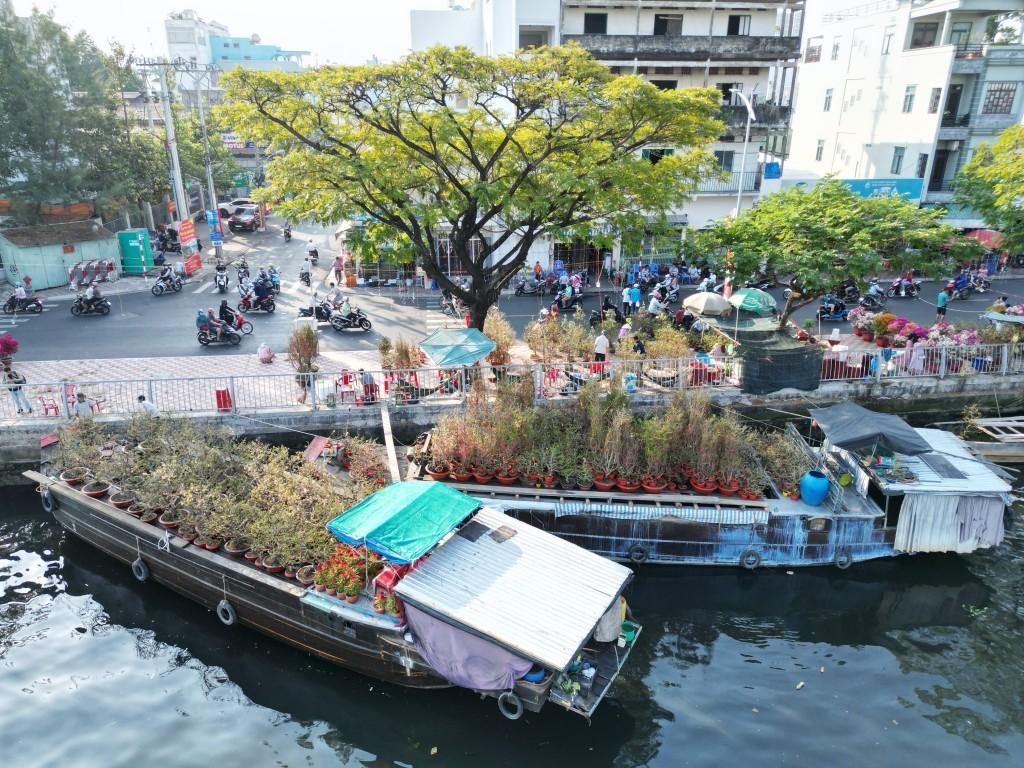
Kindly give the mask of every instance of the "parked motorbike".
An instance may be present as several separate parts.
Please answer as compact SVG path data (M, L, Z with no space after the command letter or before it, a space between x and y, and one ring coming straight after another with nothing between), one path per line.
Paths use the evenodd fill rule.
M266 296L262 298L257 298L254 293L247 293L240 298L238 308L243 313L262 311L262 312L273 313L276 308L274 300L271 296Z
M28 313L32 314L41 313L43 309L42 304L38 298L33 297L17 300L12 292L7 298L3 306L3 311L5 314Z
M834 321L838 322L847 320L849 312L844 302L837 297L830 295L823 298L817 310L817 318L821 321Z
M110 301L104 297L93 301L92 306L88 307L85 302L84 294L79 294L71 306L70 311L73 316L80 316L92 314L108 315L112 308Z
M219 343L223 344L238 345L243 337L232 327L226 324L221 331L221 335L218 340L216 331L211 330L208 326L204 326L199 329L197 335L197 340L202 346L206 346Z
M317 322L330 322L334 309L333 305L327 300L321 301L312 308L308 306L300 308L299 313L299 318L314 317Z
M539 281L532 277L528 278L521 277L517 281L514 292L515 296L542 294L546 292L553 280L543 279Z
M222 294L227 292L229 283L229 279L226 270L226 268L218 267L215 273L215 284L218 290L218 292Z
M886 291L886 296L890 298L896 298L900 297L915 298L921 293L921 285L920 281L912 280L908 282L904 291L901 286L903 279L902 277L896 277Z
M753 288L764 291L768 290L774 286L774 282L766 277L759 275L746 281L745 286L747 288Z
M372 323L361 309L353 309L353 313L354 317L348 317L337 311L333 312L330 319L331 324L334 329L339 332L348 329L356 329L364 331L369 331L372 327Z
M181 277L176 275L169 280L159 279L156 281L151 289L151 293L155 296L159 296L169 291L181 292L184 282Z

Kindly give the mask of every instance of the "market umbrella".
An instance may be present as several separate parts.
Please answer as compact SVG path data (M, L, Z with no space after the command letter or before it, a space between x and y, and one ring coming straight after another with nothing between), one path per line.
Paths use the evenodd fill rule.
M735 292L728 300L729 304L738 309L751 312L769 311L777 306L776 299L766 292L756 288L744 288Z
M684 307L702 315L719 315L727 313L731 308L729 301L722 296L712 292L699 292L686 297L683 301Z
M420 349L427 354L438 368L448 368L472 365L492 352L496 347L496 343L476 328L457 328L453 329L441 329L429 335L419 345Z

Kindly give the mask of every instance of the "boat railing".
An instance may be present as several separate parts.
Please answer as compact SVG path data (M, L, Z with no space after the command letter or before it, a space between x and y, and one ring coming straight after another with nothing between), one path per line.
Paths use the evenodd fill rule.
M839 513L844 505L845 491L832 468L828 463L823 453L813 448L808 439L801 434L793 422L788 422L785 426L786 433L793 439L812 463L812 467L820 471L829 479L829 493L821 507L830 510L833 515Z

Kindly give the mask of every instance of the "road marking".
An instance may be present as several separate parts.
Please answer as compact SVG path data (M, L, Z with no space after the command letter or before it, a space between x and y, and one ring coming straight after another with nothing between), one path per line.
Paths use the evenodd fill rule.
M205 282L191 292L195 293L193 294L198 294L203 292L214 284L211 282Z

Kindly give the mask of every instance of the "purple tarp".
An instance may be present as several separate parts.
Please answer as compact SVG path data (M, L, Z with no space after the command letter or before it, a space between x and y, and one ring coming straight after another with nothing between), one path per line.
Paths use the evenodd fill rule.
M532 662L516 655L487 640L483 639L438 620L406 602L405 607L406 617L414 636L416 645L430 666L454 685L475 690L508 690L533 667Z

